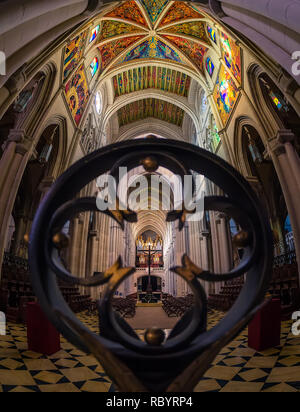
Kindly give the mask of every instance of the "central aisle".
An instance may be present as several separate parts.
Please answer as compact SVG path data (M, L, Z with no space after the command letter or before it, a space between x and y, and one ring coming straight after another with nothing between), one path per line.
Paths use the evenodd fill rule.
M161 307L136 307L136 315L132 318L126 318L126 320L133 329L145 329L153 327L157 327L163 329L172 329L178 321L180 319L176 317L168 317L165 312Z

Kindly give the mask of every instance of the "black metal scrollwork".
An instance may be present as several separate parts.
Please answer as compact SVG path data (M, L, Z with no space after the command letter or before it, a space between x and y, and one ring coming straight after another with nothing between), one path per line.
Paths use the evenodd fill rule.
M263 300L271 275L273 249L271 232L266 215L260 202L249 185L241 175L223 160L204 150L183 142L152 138L124 142L105 147L78 161L57 180L43 201L34 220L30 238L29 252L33 287L43 309L50 320L67 339L83 351L92 352L101 363L121 391L187 391L192 390L223 346L227 344L249 321ZM146 338L146 342L142 342L126 321L117 315L112 309L111 298L122 281L136 271L133 267L123 267L120 257L111 268L93 278L77 278L67 271L60 258L55 238L66 222L80 212L98 210L95 198L75 199L77 193L91 181L106 173L116 176L117 167L126 166L129 171L141 165L150 172L161 166L181 176L195 172L205 176L221 188L226 195L222 197L206 197L205 210L225 213L234 219L242 229L238 239L240 246L244 248L243 258L239 265L230 272L221 274L212 273L196 266L187 255L183 255L182 266L173 268L174 272L183 277L195 294L195 307L183 316L165 341L162 334ZM105 294L99 305L101 324L100 336L93 333L77 319L63 298L58 286L56 276L70 283L92 287L107 284ZM235 278L247 274L246 282L236 303L222 321L212 330L206 331L207 301L205 292L199 280L218 282ZM104 211L124 229L124 220L135 223L138 217L132 210L117 210ZM167 221L179 220L179 229L183 228L188 213L184 208L182 212L174 211L168 214Z

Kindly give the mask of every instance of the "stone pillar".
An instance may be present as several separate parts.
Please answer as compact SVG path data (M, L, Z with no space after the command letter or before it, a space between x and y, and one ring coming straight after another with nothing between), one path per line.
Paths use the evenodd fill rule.
M213 271L216 273L221 273L221 264L220 251L217 226L217 221L215 212L210 212L211 233L212 249L213 267ZM216 283L215 286L215 293L219 293L220 289L220 283Z
M219 214L218 219L219 217L218 226L219 238L219 242L221 261L221 266L222 272L227 272L231 270L232 266L232 257L233 253L232 252L232 248L230 236L228 225L228 220L227 216L223 214Z
M292 133L289 131L280 130L276 136L269 141L269 149L281 186L285 199L293 230L294 236L295 246L298 264L300 264L300 188L299 184L300 168L299 158L292 143L294 138Z
M69 254L69 263L70 271L75 277L78 273L77 258L79 251L79 245L78 247L79 241L79 233L80 231L79 218L75 218L73 221L72 225L71 236L71 242Z
M208 242L209 232L204 230L200 232L199 242L200 242L201 263L201 268L205 270L209 270L210 268L209 255L208 246ZM212 292L211 289L211 284L208 282L203 282L202 284L206 292L207 296Z
M0 168L1 172L0 179L0 269L2 266L2 261L6 240L10 216L12 212L16 197L29 157L29 153L32 142L25 134L23 130L12 130L9 135L4 153L0 160Z

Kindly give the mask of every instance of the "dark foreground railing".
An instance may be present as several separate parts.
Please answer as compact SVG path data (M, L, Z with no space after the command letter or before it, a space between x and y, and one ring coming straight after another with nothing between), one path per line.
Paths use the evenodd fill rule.
M250 320L263 301L272 272L273 241L268 219L260 202L244 178L223 160L206 151L186 143L162 139L151 138L124 142L102 148L76 163L57 180L43 201L35 217L30 238L29 251L33 286L44 312L60 332L71 342L84 351L93 353L121 391L189 391L193 389L223 346L229 343ZM217 197L205 197L205 210L225 213L235 220L242 230L235 238L236 245L244 249L243 258L238 267L227 273L217 274L200 269L184 254L181 266L172 269L187 282L194 295L194 307L183 316L166 339L161 329L146 330L144 342L140 339L126 321L113 311L112 298L120 283L135 272L135 268L123 267L121 259L105 272L91 278L75 278L64 266L59 255L59 248L67 243L61 231L67 221L82 211L98 211L95 198L76 199L77 193L91 181L104 174L118 175L118 167L127 167L129 171L141 165L149 173L153 173L161 166L182 177L197 173L205 176L221 188L226 195ZM65 302L59 290L56 277L74 284L92 287L107 284L103 299L99 302L100 324L100 336L93 333L80 322ZM206 333L207 298L199 279L211 282L225 281L243 276L247 272L245 284L235 304L224 319L213 329ZM104 211L124 229L124 220L136 223L137 215L133 212L121 209ZM191 213L184 209L180 212L172 210L168 215L167 221L178 221L180 231Z

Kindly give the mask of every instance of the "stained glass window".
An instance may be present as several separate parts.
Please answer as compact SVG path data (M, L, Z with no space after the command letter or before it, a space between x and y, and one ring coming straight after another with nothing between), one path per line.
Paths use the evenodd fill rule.
M93 61L90 66L90 69L92 77L94 77L98 70L99 66L99 61L97 57L96 56L93 60Z
M212 78L214 71L214 65L210 57L209 56L206 60L206 69L208 73Z
M92 31L91 36L89 42L90 43L92 43L96 38L100 30L100 25L96 26Z
M288 107L285 101L278 95L273 91L270 88L269 93L269 94L271 98L273 103L277 108L277 109L283 111L284 109L287 113L288 110Z
M216 44L217 43L216 36L216 30L209 26L207 26L207 31L211 40Z

